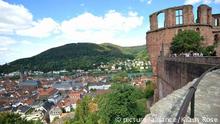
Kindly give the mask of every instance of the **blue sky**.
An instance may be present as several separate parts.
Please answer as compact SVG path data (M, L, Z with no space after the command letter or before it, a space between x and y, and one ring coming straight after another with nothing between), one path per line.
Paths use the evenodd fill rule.
M145 32L149 30L149 20L148 16L152 13L169 7L178 6L185 4L193 4L195 13L197 6L203 3L207 4L213 8L213 13L220 13L220 0L146 0L6 0L4 1L0 0L0 65L20 58L30 57L50 48L70 43L84 42L99 43L111 43L123 46L132 46L145 44Z

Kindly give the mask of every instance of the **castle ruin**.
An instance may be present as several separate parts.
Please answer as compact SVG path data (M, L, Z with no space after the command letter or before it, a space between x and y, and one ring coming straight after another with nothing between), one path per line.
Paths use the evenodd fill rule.
M197 13L197 18L198 19L194 20L193 7L192 5L187 5L169 8L154 13L150 15L150 31L147 32L146 38L147 44L147 48L149 52L150 59L152 64L154 73L158 72L157 71L157 63L158 57L163 48L163 54L167 57L170 53L170 46L173 38L179 31L188 30L194 30L198 32L204 37L203 44L205 46L214 45L212 44L216 43L220 41L220 14L212 14L212 8L207 5L203 5L198 6ZM220 56L220 46L216 48L217 56Z

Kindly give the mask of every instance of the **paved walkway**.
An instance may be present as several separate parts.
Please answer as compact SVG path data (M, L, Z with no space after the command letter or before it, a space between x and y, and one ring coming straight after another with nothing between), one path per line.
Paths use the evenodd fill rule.
M206 123L214 124L212 123L220 124L220 70L216 70L214 71L206 74L205 76L200 83L197 88L195 99L195 119L191 120L188 118L185 119L187 124L191 121L192 124L208 124ZM188 88L197 80L195 79L182 88L175 91L166 97L162 99L153 105L150 109L151 113L147 115L146 115L141 124L162 124L166 123L169 124L173 123L174 120L185 97L188 92Z

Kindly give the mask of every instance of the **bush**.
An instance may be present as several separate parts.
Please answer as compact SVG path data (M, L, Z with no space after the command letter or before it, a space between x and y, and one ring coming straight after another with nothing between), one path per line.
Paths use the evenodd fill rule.
M145 96L147 99L153 96L154 94L154 89L153 82L151 81L147 81L146 83L145 92Z
M205 48L204 47L202 52L204 56L216 56L215 47L217 46L214 45L210 45L212 46L209 46Z
M198 52L198 53L202 52L202 47L201 42L203 39L202 35L201 37L200 34L201 33L191 30L180 31L173 39L173 43L172 41L170 49L172 53L176 53L178 54L183 53L187 53L192 51L193 52Z
M130 85L122 83L114 83L111 88L111 92L107 94L105 94L95 97L95 99L87 96L83 98L81 102L77 106L75 113L75 117L74 119L67 122L65 123L68 124L72 123L75 124L120 124L124 122L118 122L116 118L118 117L123 118L143 118L145 115L147 111L146 104L146 98L144 97L144 93L139 89ZM130 123L125 123L128 124L137 124L132 122Z
M1 112L0 115L0 124L43 124L39 121L35 121L31 120L29 121L24 118L23 118L18 114L7 112Z

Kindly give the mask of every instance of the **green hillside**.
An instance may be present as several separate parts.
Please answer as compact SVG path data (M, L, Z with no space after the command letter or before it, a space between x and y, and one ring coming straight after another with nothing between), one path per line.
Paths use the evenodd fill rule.
M54 70L60 70L65 69L69 70L76 69L92 69L99 65L102 61L104 63L113 61L117 60L132 59L137 58L137 57L146 59L146 47L144 46L130 47L121 47L116 45L110 44L103 44L97 45L99 44L85 43L74 43L70 44L67 44L59 47L53 48L52 48L37 55L29 58L20 59L12 62L11 63L0 66L0 73L6 73L16 71L20 69L22 67L29 70L38 70L46 72Z
M123 47L112 44L106 43L100 45L105 46L110 46L115 47L119 49L124 53L122 54L128 54L134 56L134 58L144 60L148 60L148 56L146 48L146 45L137 46L129 47Z

